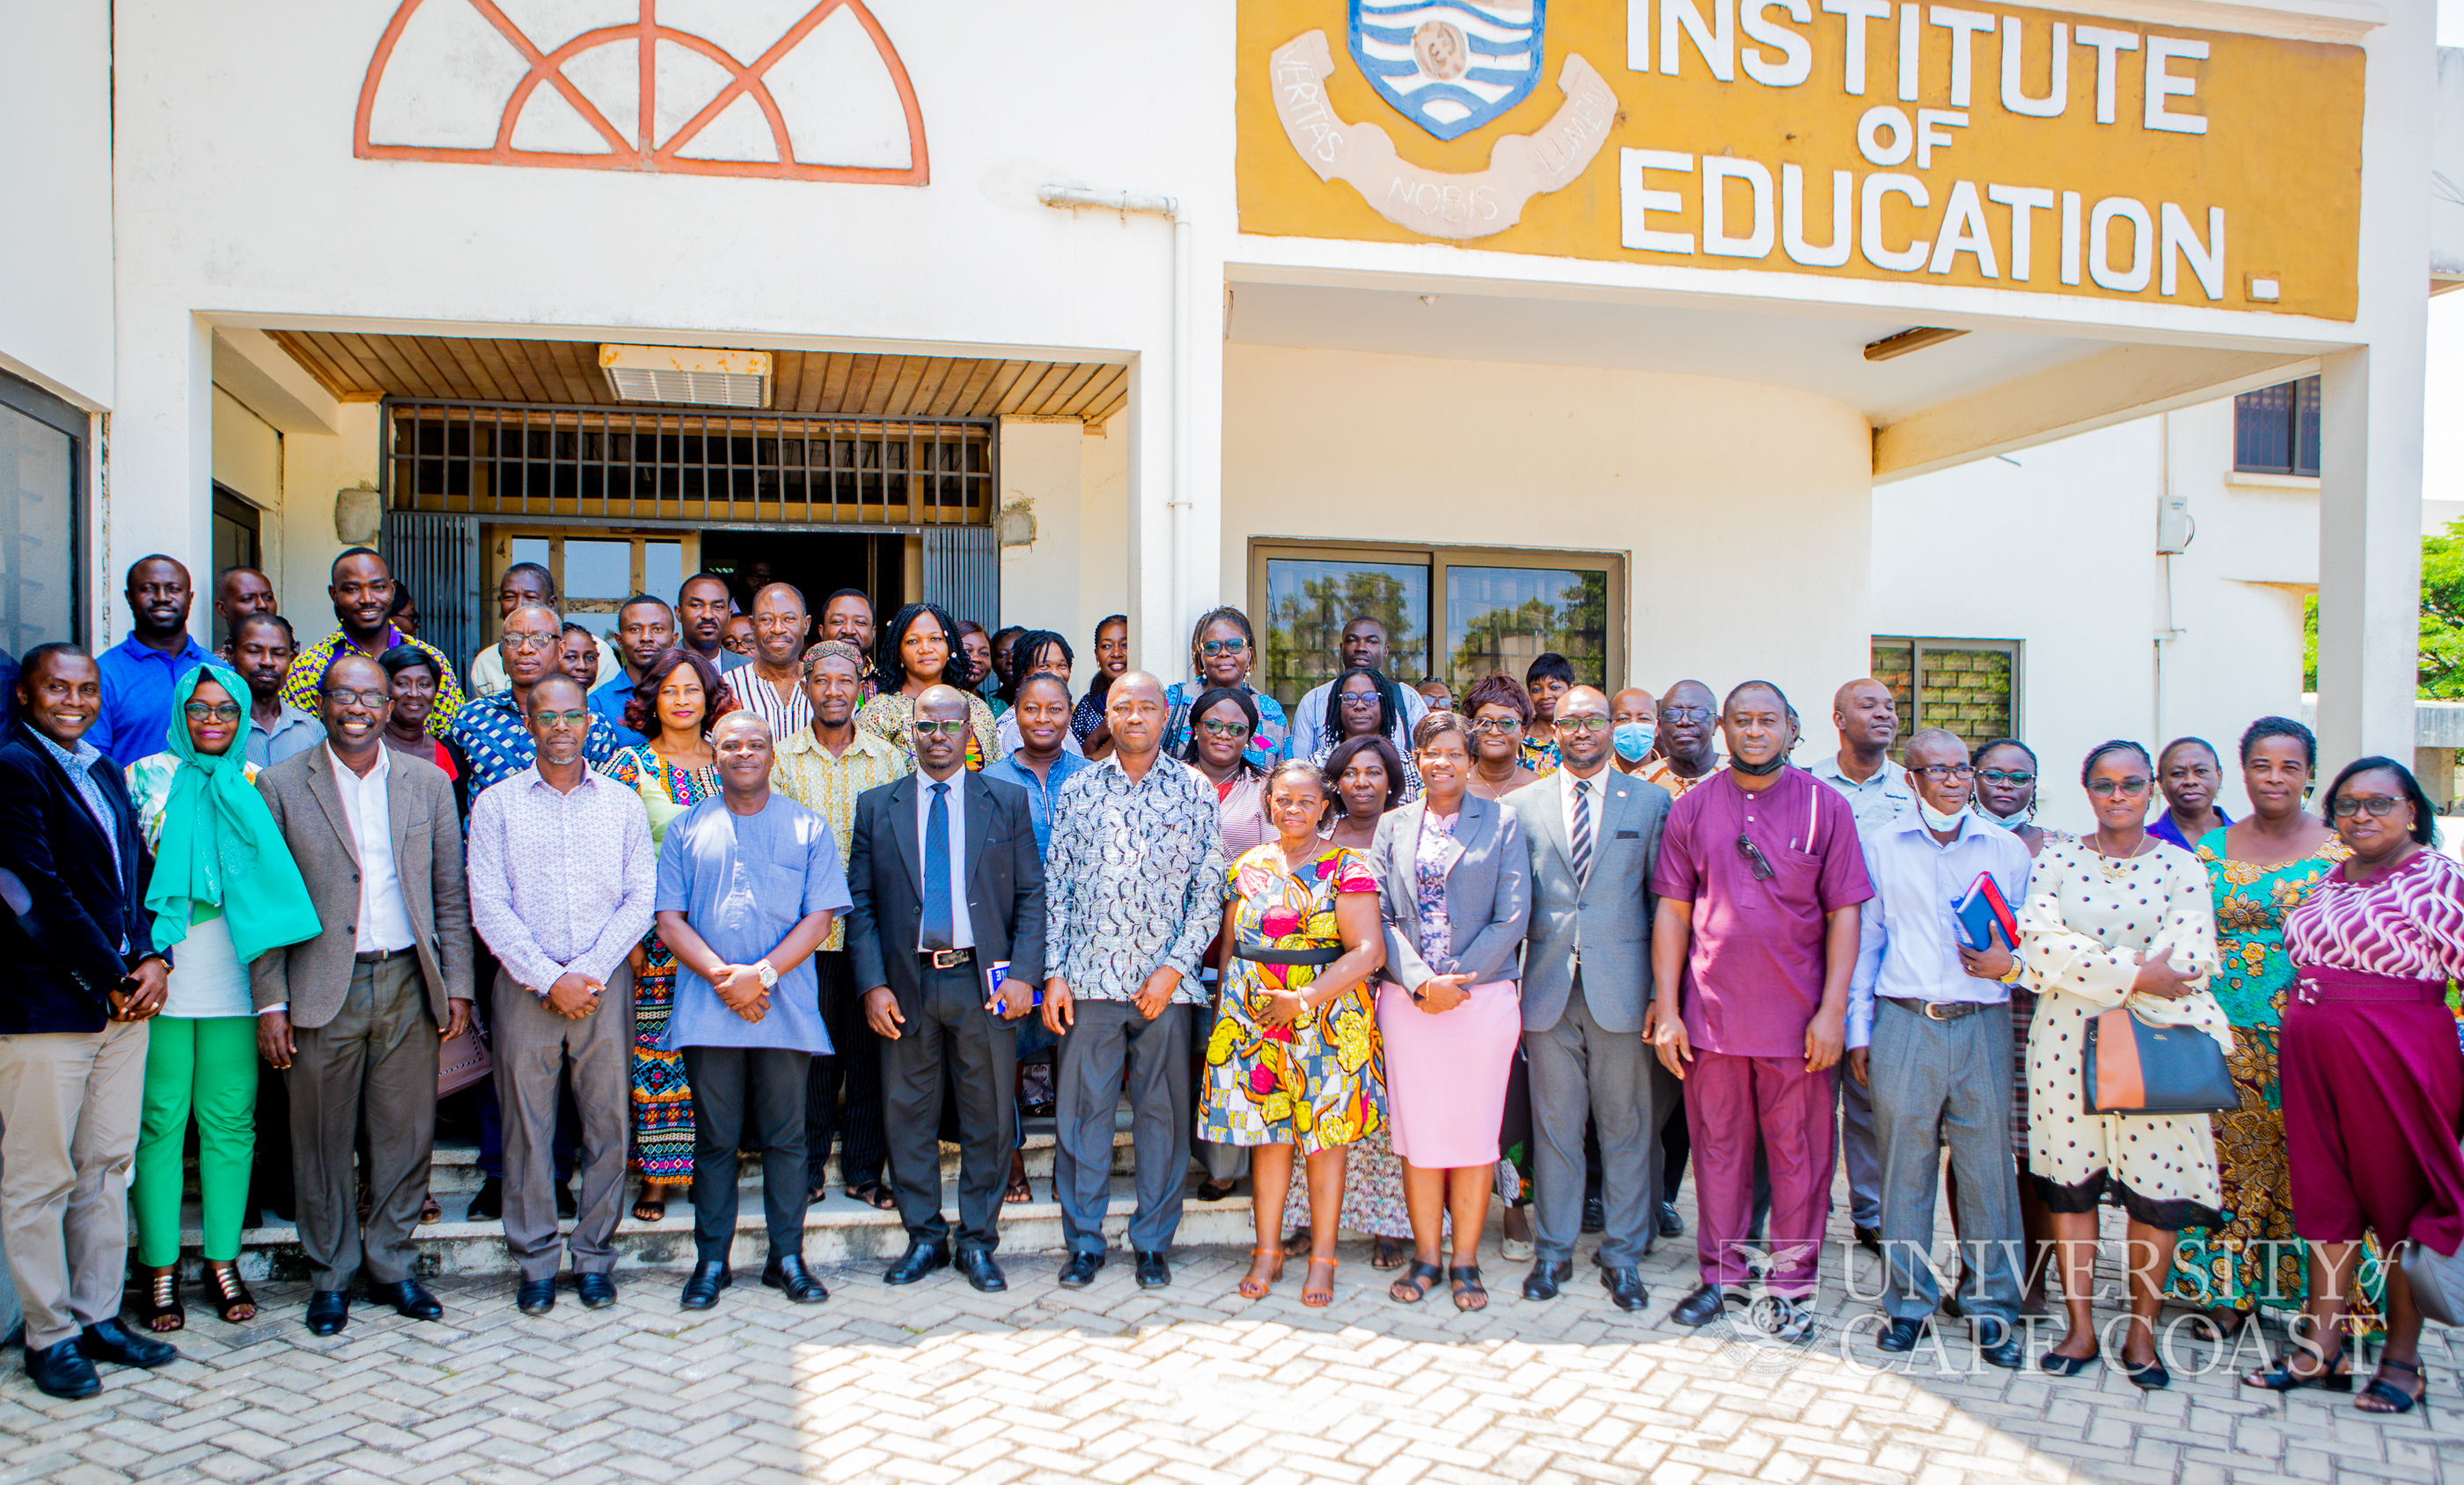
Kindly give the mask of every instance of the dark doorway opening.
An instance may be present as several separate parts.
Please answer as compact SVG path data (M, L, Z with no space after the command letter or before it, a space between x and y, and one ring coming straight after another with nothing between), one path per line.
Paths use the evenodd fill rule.
M851 587L871 596L877 618L886 618L910 600L905 588L905 538L895 534L803 531L757 531L713 530L702 535L702 567L728 579L739 610L749 612L755 592L768 582L786 582L803 591L808 612L817 622L828 594Z

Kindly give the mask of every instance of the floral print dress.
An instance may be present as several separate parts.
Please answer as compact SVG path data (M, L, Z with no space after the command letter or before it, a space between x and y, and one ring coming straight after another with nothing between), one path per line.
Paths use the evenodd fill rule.
M1307 1153L1351 1145L1384 1125L1383 1066L1368 988L1358 986L1287 1027L1267 1026L1261 1018L1275 989L1307 990L1318 966L1261 963L1236 956L1230 959L1217 1020L1206 1049L1206 1083L1199 1138L1230 1145L1294 1144ZM1243 854L1228 871L1239 942L1277 949L1338 948L1335 899L1340 893L1375 893L1375 878L1361 853L1328 843L1296 875L1288 867L1280 842L1269 841Z
M652 928L642 942L647 964L635 980L631 1078L633 1167L646 1182L662 1185L687 1182L692 1176L695 1123L690 1088L681 1053L660 1050L673 1004L676 957ZM662 837L667 821L719 792L716 771L677 766L643 744L621 749L605 765L608 776L636 789L650 811L655 838Z
M2239 1109L2211 1117L2224 1199L2223 1226L2185 1230L2179 1243L2172 1296L2205 1307L2299 1309L2307 1293L2306 1245L2295 1234L2278 1069L2278 1038L2286 995L2296 977L2282 939L2285 919L2351 851L2332 835L2300 860L2266 866L2232 859L2226 850L2226 831L2216 830L2200 840L2195 852L2211 883L2220 964L2209 986L2235 1032L2229 1067L2242 1097ZM2366 1328L2377 1328L2378 1264L2374 1253L2360 1266L2351 1313Z

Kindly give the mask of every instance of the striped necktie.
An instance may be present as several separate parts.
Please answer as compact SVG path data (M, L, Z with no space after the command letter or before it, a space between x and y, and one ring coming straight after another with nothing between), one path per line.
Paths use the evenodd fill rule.
M1592 863L1594 831L1589 796L1591 780L1577 778L1573 780L1573 792L1572 838L1572 859L1578 885L1587 885Z

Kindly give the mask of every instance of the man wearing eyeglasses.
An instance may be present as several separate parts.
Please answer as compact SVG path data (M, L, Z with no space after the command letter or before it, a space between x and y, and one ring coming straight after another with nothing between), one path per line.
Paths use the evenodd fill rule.
M414 1276L411 1236L429 1187L440 1042L465 1031L472 1018L472 943L462 843L451 782L434 765L385 746L382 736L392 699L388 674L372 659L346 650L325 668L318 693L326 744L262 770L256 783L308 886L323 931L315 939L258 957L251 974L260 1051L269 1064L286 1072L299 1232L313 1285L304 1321L313 1335L333 1336L346 1325L351 1276L364 1269L372 1295L408 1319L438 1319L443 1309ZM364 1122L371 1207L363 1236L353 1172L356 1141Z
M501 658L508 688L470 699L457 716L449 739L469 761L469 797L473 800L490 787L532 766L537 748L528 719L531 691L547 676L561 674L561 623L553 610L543 606L523 605L508 614L496 652ZM583 762L591 767L605 764L622 744L606 720L592 713L582 751Z
M1334 681L1331 680L1312 689L1301 698L1292 712L1292 727L1286 756L1310 759L1338 739L1327 737L1324 724ZM1372 615L1362 614L1352 617L1344 627L1339 645L1343 672L1365 666L1384 674L1389 655L1389 639L1384 622ZM1389 739L1405 758L1411 754L1410 741L1419 720L1427 714L1427 700L1417 688L1406 687L1396 685L1398 718Z
M1880 1238L1885 1263L1884 1327L1876 1342L1886 1354L1912 1351L1928 1330L1939 1297L1931 1260L1942 1149L1949 1148L1964 1273L1958 1311L1973 1324L1980 1356L1991 1365L2015 1369L2024 1360L2016 1325L2020 1290L2013 1256L2024 1247L2013 1163L2008 1157L2010 1079L1985 1074L2008 1066L2013 1053L2008 979L2016 969L2012 943L2000 936L1983 952L1969 948L1953 912L1981 876L1990 877L2009 904L2024 903L2031 865L2028 850L2014 835L1975 817L1968 808L1975 784L1965 742L1945 729L1927 728L1911 737L1903 756L1919 811L1864 833L1862 849L1876 894L1861 904L1859 957L1851 983L1846 1028L1848 1078L1870 1093L1881 1168Z
M1559 764L1554 776L1507 795L1506 803L1519 813L1531 856L1532 904L1520 993L1533 1124L1535 1258L1522 1290L1529 1300L1553 1299L1571 1276L1586 1186L1585 1124L1595 1123L1602 1169L1603 1232L1596 1258L1604 1286L1617 1308L1639 1312L1648 1301L1639 1266L1656 1233L1660 1193L1660 1125L1675 1102L1643 1037L1653 981L1651 884L1670 799L1664 789L1609 767L1613 723L1608 699L1595 688L1578 685L1555 698L1554 729Z
M1722 710L1730 765L1679 801L1670 812L1654 880L1658 900L1652 950L1656 994L1648 1028L1662 1065L1682 1078L1696 1171L1701 1287L1671 1313L1678 1324L1699 1327L1717 1318L1758 1256L1747 1245L1757 1145L1767 1159L1771 1201L1765 1282L1778 1308L1774 1335L1801 1340L1815 1323L1805 1303L1816 1287L1835 1162L1835 1069L1844 1050L1847 997L1859 943L1859 906L1873 894L1852 813L1837 793L1786 761L1796 735L1793 713L1778 687L1757 679L1732 689Z
M1680 799L1714 774L1719 764L1716 746L1718 710L1716 698L1703 681L1688 679L1672 684L1658 701L1657 757L1648 760L1639 776L1666 789L1674 799Z

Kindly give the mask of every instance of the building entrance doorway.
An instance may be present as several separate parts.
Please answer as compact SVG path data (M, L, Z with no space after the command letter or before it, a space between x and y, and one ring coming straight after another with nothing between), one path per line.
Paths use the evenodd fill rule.
M789 583L801 591L816 628L828 594L843 588L862 589L872 601L877 618L886 618L910 600L906 555L909 539L894 534L731 530L707 533L702 540L702 568L728 578L739 609L749 612L754 594L772 581Z

